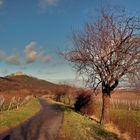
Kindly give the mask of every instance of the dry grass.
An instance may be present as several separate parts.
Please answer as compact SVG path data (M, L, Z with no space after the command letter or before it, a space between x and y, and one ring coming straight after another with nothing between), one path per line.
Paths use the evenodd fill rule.
M116 90L112 95L111 99L110 112L109 116L110 122L114 124L118 128L121 133L121 134L126 135L124 136L128 138L126 139L135 140L139 140L140 138L140 90ZM96 99L99 105L98 109L97 107L96 116L98 116L98 118L101 111L101 105L102 101L101 99L101 95L99 95ZM130 135L130 139L129 137Z

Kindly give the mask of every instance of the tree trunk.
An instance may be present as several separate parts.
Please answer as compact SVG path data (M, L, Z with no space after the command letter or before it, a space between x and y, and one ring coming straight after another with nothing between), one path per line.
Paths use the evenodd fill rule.
M109 122L109 113L110 99L110 95L105 93L102 93L102 110L100 120L100 124Z
M112 85L108 84L106 84L103 80L102 85L102 110L100 120L100 124L109 122L109 112L110 102L111 92L116 88L118 84L118 80L115 80L113 84Z

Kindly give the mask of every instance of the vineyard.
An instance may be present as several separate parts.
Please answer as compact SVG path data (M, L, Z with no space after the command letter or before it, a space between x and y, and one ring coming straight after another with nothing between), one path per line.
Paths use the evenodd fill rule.
M140 91L134 90L121 90L117 91L114 91L116 92L112 94L110 106L109 117L110 123L112 123L116 125L123 135L124 134L129 134L127 135L131 138L128 139L135 140L139 140L140 138ZM102 95L99 95L96 100L97 102L97 107L98 105L96 112L96 116L100 116L101 109L101 105L102 101L101 98L98 98Z
M2 94L4 95L0 95L0 112L5 111L7 111L13 109L17 109L21 106L27 103L32 97L32 96L27 95L29 96L22 95L18 96L20 95Z

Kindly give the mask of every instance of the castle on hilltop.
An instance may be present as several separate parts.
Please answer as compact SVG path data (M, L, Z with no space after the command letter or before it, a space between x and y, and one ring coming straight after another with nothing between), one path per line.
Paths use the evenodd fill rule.
M18 76L25 75L23 72L17 71L19 72L14 73L14 76Z

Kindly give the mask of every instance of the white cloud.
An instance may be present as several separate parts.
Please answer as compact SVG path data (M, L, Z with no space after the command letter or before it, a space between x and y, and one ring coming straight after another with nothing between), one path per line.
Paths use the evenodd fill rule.
M24 49L25 55L25 63L28 64L33 62L37 60L37 53L36 49L37 43L35 42L31 42L26 46L25 47L25 51Z
M39 53L38 56L38 60L42 61L40 62L44 62L44 63L52 60L52 56L48 55L47 55L44 53Z
M4 2L4 0L0 0L0 7L3 6Z
M20 65L20 60L19 55L9 55L4 52L5 51L0 50L0 60L3 60L7 63L16 65Z
M7 54L6 56L6 53L0 50L0 58L1 60L6 58Z
M58 2L58 0L38 0L39 3L38 4L41 9L44 10L51 6L56 6Z
M36 42L33 41L31 42L26 46L25 47L25 51L24 49L25 55L25 63L27 64L32 63L36 61L47 62L52 60L52 57L50 55L46 55L43 51L37 50L38 46Z
M31 42L27 45L25 47L23 52L24 56L25 57L20 57L19 53L16 50L16 54L10 55L5 52L1 50L0 51L0 60L1 60L9 64L15 65L24 66L27 64L33 63L38 61L39 62L45 63L51 61L53 59L51 55L47 55L44 50L41 50L38 46L37 42L33 41Z
M8 57L7 56L6 61L7 63L15 65L20 65L21 64L20 61L19 55L13 55Z
M43 0L46 1L49 6L55 6L57 4L58 0Z

